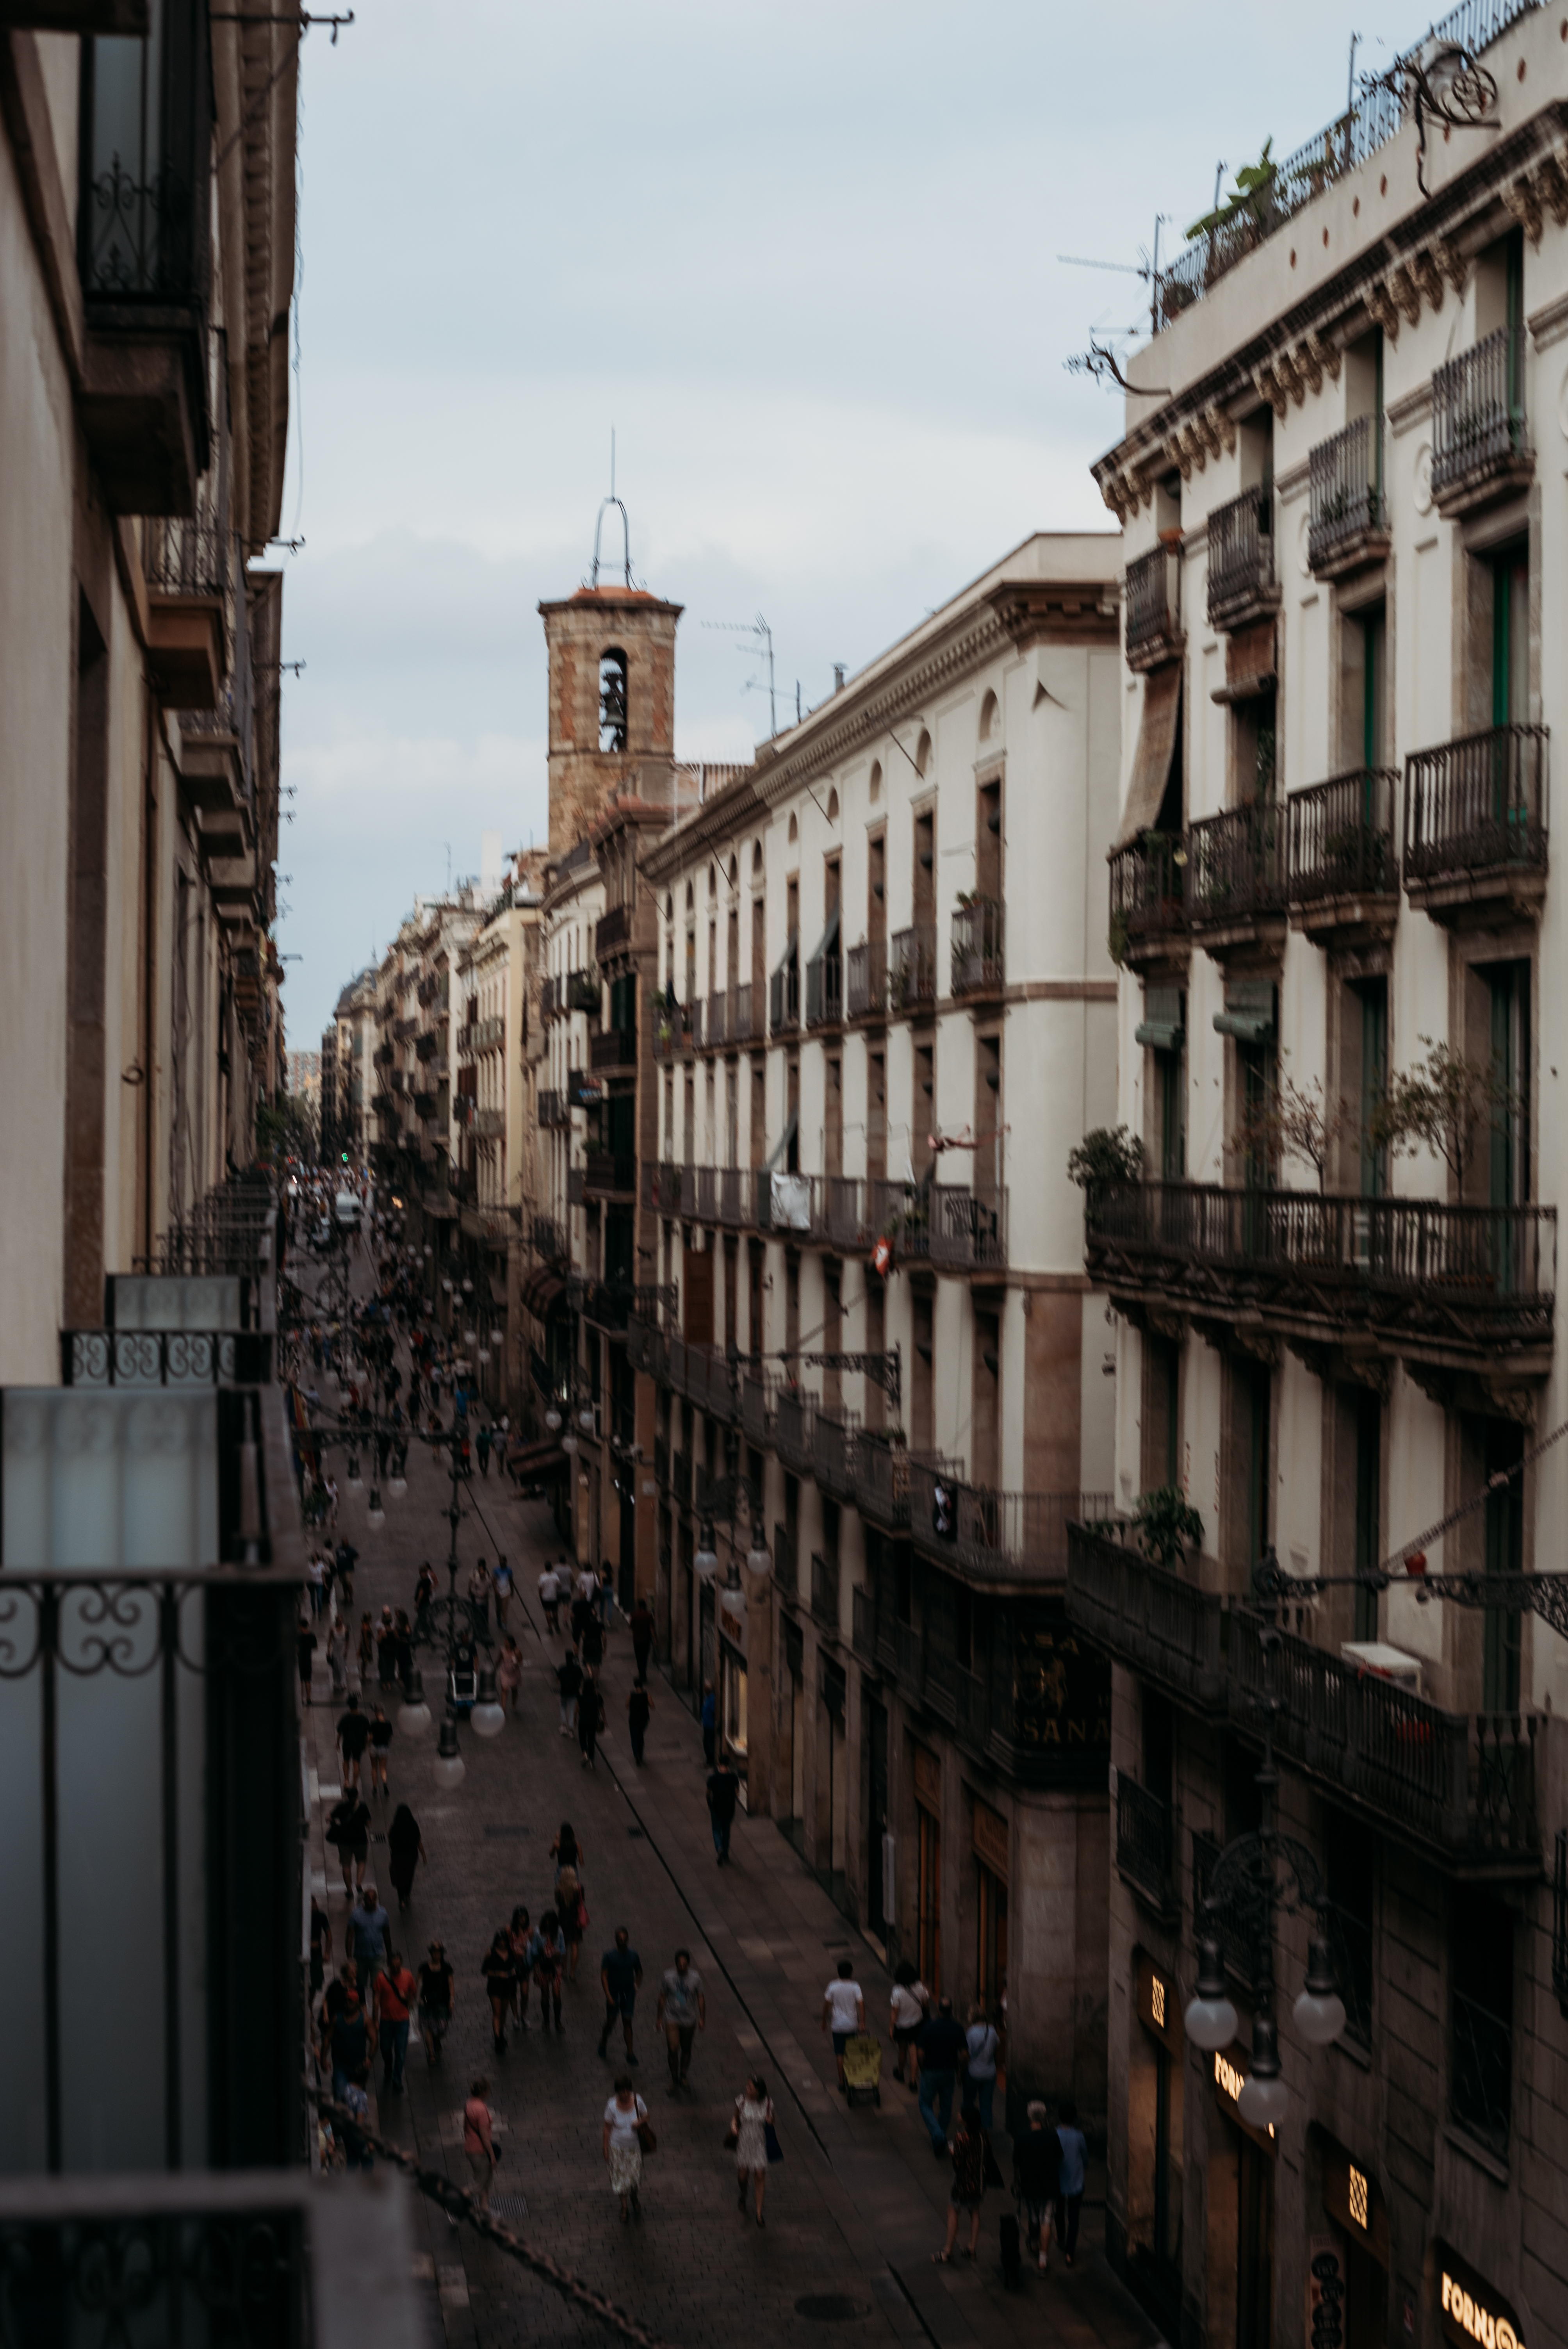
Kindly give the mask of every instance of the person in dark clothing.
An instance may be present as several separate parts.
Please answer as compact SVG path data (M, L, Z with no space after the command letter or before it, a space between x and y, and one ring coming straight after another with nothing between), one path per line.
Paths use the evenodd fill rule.
M633 1642L635 1673L638 1680L646 1681L655 1630L654 1618L645 1599L639 1599L632 1612L630 1625Z
M701 1730L705 1762L711 1772L715 1763L717 1732L717 1704L712 1682L705 1682L700 1713Z
M717 1865L726 1865L729 1858L730 1837L738 1802L739 1782L727 1757L720 1755L717 1764L707 1779L707 1795Z
M1087 2143L1078 2123L1075 2101L1064 2097L1058 2107L1058 2126L1057 2133L1061 2150L1056 2219L1057 2236L1062 2244L1068 2267L1074 2265L1085 2186Z
M331 1953L332 1940L330 1923L327 1912L312 1894L310 1922L310 1988L313 1995L320 1992L323 1987L325 1963Z
M342 2102L345 2086L368 2061L370 2042L365 2013L356 1989L347 1992L342 2011L331 2019L330 2054L334 2096Z
M508 1930L503 1928L497 1931L481 1964L481 1970L491 2008L493 2045L497 2054L505 2054L507 2046L505 2025L515 2002L515 1961Z
M562 1662L557 1669L557 1675L561 1713L560 1733L564 1737L573 1734L576 1729L579 1701L583 1679L582 1666L575 1653L569 1650Z
M302 1705L308 1708L312 1703L311 1687L315 1656L318 1642L308 1618L302 1618L296 1632L298 1666Z
M418 1822L407 1805L399 1804L387 1828L390 1877L398 1899L400 1911L407 1909L415 1872L418 1860L425 1857Z
M491 1447L491 1435L488 1425L481 1424L477 1433L476 1446L482 1477L488 1478L488 1475Z
M973 2262L976 2254L984 2195L987 2187L1003 2183L988 2135L982 2123L977 2103L965 2102L952 2147L953 2177L944 2250L933 2256L936 2263L951 2263L956 2244L961 2214L969 2214L969 2238L964 2257Z
M640 1676L627 1696L626 1704L631 1747L634 1764L640 1766L643 1763L646 1730L653 1705L645 1682Z
M622 2020L627 2061L634 2065L637 2061L634 2047L634 2016L636 1990L640 1987L643 1976L639 1954L630 1948L628 1928L616 1928L613 1948L603 1952L600 1975L605 2002L605 2017L597 2050L602 2059L606 2054L608 2037L618 2015Z
M1057 2198L1061 2158L1061 2143L1055 2130L1047 2127L1047 2106L1037 2099L1027 2104L1027 2127L1014 2142L1014 2187L1026 2216L1026 2249L1037 2255L1040 2271L1047 2270L1053 2209Z
M945 2160L948 2154L948 2135L957 2072L968 2050L965 2031L954 2016L951 1997L943 1996L936 2013L923 2027L916 2041L920 2060L919 2109L929 2134L935 2158Z
M370 1736L370 1722L361 1708L359 1695L356 1692L350 1694L347 1708L336 1724L336 1742L341 1758L342 1783L346 1790L359 1785L364 1757Z
M585 1670L596 1672L603 1661L603 1631L597 1617L590 1611L585 1617L583 1625L580 1642L582 1658Z
M602 1699L594 1672L590 1670L583 1672L578 1701L577 1723L583 1766L594 1768L597 1734L602 1725Z

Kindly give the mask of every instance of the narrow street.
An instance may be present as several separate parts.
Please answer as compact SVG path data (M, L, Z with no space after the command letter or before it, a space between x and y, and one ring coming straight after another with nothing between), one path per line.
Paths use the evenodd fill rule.
M592 1773L560 1731L554 1672L564 1645L546 1636L535 1584L560 1545L546 1507L516 1500L504 1478L474 1475L459 1534L459 1594L476 1555L507 1554L518 1580L511 1620L525 1653L521 1712L492 1742L461 1730L465 1781L448 1795L433 1780L442 1665L420 1651L433 1726L418 1742L394 1740L388 1802L376 1801L371 1868L391 1909L382 1837L397 1801L410 1802L426 1847L397 1946L415 1968L438 1936L457 1973L457 2006L443 2067L431 2072L414 2037L406 2097L381 2101L379 2127L466 2186L459 2111L471 2075L490 2075L503 2150L497 2212L671 2344L692 2349L763 2329L775 2340L809 2342L848 2324L911 2344L1055 2340L1138 2349L1158 2336L1102 2261L1102 2168L1093 2166L1077 2268L1027 2272L1017 2294L1003 2290L996 2224L1011 2196L988 2195L976 2265L933 2266L943 2235L950 2171L934 2161L913 2097L885 2072L881 2108L849 2110L835 2090L830 2044L819 2028L822 1987L847 1954L865 1991L868 2024L887 2040L887 1975L769 1820L738 1819L730 1869L717 1869L706 1811L700 1731L657 1671L645 1766L634 1771L624 1725L632 1645L620 1620L608 1640L603 1682L609 1727ZM591 1920L577 1984L565 1992L565 2036L513 2033L506 2056L494 2061L480 1961L519 1901L538 1920L552 1894L549 1846L562 1818L578 1831ZM431 2340L490 2349L515 2341L570 2340L603 2330L499 2252L422 2204L412 2273L432 2295ZM645 2166L642 2227L623 2228L600 2155L600 2119L620 2062L598 2057L599 1955L623 1922L643 1961L634 2075L660 2141ZM407 1495L371 1534L363 1495L343 1491L338 1526L359 1549L354 1613L408 1605L423 1558L447 1581L446 1454L410 1454ZM773 2095L785 2158L769 2175L765 2230L738 2215L732 2158L722 2144L731 2100L758 2067ZM321 1836L340 1778L327 1673L319 1656L306 1739L313 1747L311 1883L327 1897L335 1956L341 1956L346 1907L337 1859ZM659 1977L684 1944L705 1982L708 2010L687 2093L674 2100L654 2015Z

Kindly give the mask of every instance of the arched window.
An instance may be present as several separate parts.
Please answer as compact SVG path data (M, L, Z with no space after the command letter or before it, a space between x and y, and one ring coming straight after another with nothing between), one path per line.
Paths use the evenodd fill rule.
M882 769L880 761L873 762L871 771L870 781L870 799L873 803L880 799L882 779Z
M799 823L797 815L792 812L789 818L788 832L788 841L789 844L795 844L799 838Z
M999 705L995 691L987 691L984 698L979 720L979 738L983 742L992 740L996 731L999 716Z
M837 823L840 813L840 806L838 794L835 788L830 790L827 805L827 816L830 823Z
M928 730L923 730L917 745L915 763L918 773L923 779L928 772L933 749L932 738Z
M753 875L760 875L763 868L763 859L760 841L754 841L751 866Z
M627 660L624 650L612 647L602 654L599 667L600 751L623 752L626 750L628 718Z

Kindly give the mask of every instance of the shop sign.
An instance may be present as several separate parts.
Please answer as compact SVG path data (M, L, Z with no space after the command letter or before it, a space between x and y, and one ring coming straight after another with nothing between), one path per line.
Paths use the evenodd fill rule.
M1007 1821L976 1797L973 1806L973 1841L976 1860L1005 1883L1008 1876L1010 1837Z
M913 1775L915 1800L923 1808L940 1817L942 1807L942 1772L940 1759L928 1749L916 1743L913 1747Z
M1445 2335L1459 2344L1479 2344L1481 2349L1526 2349L1512 2307L1467 2264L1439 2242L1436 2246L1439 2305Z
M1351 2240L1358 2243L1387 2270L1389 2264L1387 2209L1377 2179L1343 2147L1326 2140L1323 2144L1323 2199L1326 2214L1343 2229Z
M1307 2349L1341 2349L1344 2339L1346 2285L1339 2249L1333 2239L1317 2236L1310 2239L1306 2300Z
M1185 2046L1179 1987L1174 1977L1146 1954L1138 1961L1137 2003L1140 2021L1172 2054L1181 2057Z
M1243 2118L1239 2110L1239 2099L1247 2077L1248 2053L1233 2041L1228 2050L1215 2051L1210 2060L1216 2100L1224 2115L1263 2148L1272 2154L1277 2152L1276 2133L1273 2125L1261 2131Z

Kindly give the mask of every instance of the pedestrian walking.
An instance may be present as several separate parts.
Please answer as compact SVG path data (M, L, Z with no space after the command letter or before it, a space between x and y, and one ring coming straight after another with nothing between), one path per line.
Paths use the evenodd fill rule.
M359 1552L345 1537L336 1546L334 1559L335 1576L346 1609L351 1609L353 1604L353 1572Z
M607 1636L613 1628L614 1603L614 1573L611 1562L607 1557L603 1560L599 1575L597 1597L600 1621L603 1631Z
M400 1912L407 1910L410 1900L415 1872L418 1861L425 1857L420 1831L417 1819L406 1803L400 1803L395 1811L387 1831L389 1860L388 1872L398 1900Z
M320 1993L324 1986L325 1966L331 1957L332 1942L330 1921L327 1912L313 1892L311 1899L310 1926L310 1987L313 1997Z
M482 1478L488 1478L491 1445L491 1436L489 1427L481 1424L478 1430L476 1437L476 1447Z
M338 1850L346 1894L352 1900L357 1885L363 1887L371 1823L369 1809L356 1787L346 1789L332 1808L325 1833L325 1839Z
M508 1632L509 1612L514 1588L512 1573L505 1556L500 1556L497 1560L491 1577L494 1592L498 1629L504 1635Z
M505 1927L497 1930L480 1964L491 2009L493 2048L498 2054L505 2054L507 2047L505 2025L515 1998L515 1973L510 1937Z
M645 1681L639 1676L626 1697L629 1738L634 1763L640 1767L644 1760L645 1735L653 1706L651 1698Z
M302 1615L297 1627L296 1640L297 1659L302 1706L308 1708L312 1702L312 1682L317 1640L308 1615Z
M528 2030L529 1992L535 1937L526 1905L513 1908L509 1929L509 1936L513 1957L514 1993L513 2010L521 2030Z
M383 2089L395 2095L402 2095L410 2016L417 1992L416 1976L391 1950L374 1982L378 2044L383 2070Z
M387 1690L396 1687L398 1679L396 1628L391 1605L385 1605L376 1632L377 1678L380 1685Z
M346 1924L346 1943L356 1961L359 1983L368 1992L384 1963L391 1942L389 1914L380 1903L377 1884L366 1880L363 1886L358 1905L351 1910Z
M345 2089L368 2063L369 2041L367 2023L357 1988L350 1985L345 1991L342 2006L331 2016L328 2053L332 2072L334 2097L342 2102Z
M596 1740L603 1723L603 1702L596 1677L593 1671L584 1671L577 1704L577 1729L583 1767L596 1768Z
M706 1997L701 1977L691 1965L689 1951L683 1948L675 1951L674 1963L663 1975L655 2013L655 2024L665 2031L670 2075L669 2095L676 2095L688 2076L696 2033L706 2028Z
M952 2263L962 2213L969 2217L969 2240L963 2257L971 2262L975 2257L985 2193L988 2186L1003 2184L988 2134L981 2121L977 2104L965 2102L952 2147L953 2176L944 2250L933 2255L934 2263Z
M958 2067L966 2053L966 2036L954 2016L951 1997L944 1995L939 2000L937 2013L925 2021L916 2043L920 2064L919 2110L930 2136L935 2158L945 2160L948 2153L948 2136Z
M1075 2100L1068 2096L1059 2103L1057 2133L1061 2150L1056 2218L1057 2239L1062 2244L1066 2263L1070 2268L1075 2261L1082 2203L1084 2199L1087 2143L1078 2123Z
M340 1759L344 1789L359 1786L364 1757L369 1740L369 1721L362 1710L358 1692L352 1692L348 1698L346 1709L336 1723L335 1741Z
M497 1684L500 1701L515 1717L519 1711L522 1656L515 1636L509 1633L506 1637L497 1664Z
M343 2132L346 2168L351 2170L370 2170L374 2165L374 2158L361 2132L368 2124L369 2103L368 2085L370 2073L367 2060L356 2066L351 2077L346 2078L337 2100L346 2106L360 2127L346 2122Z
M890 2023L895 2049L893 2078L906 2081L912 2093L916 2090L918 2076L918 2053L916 2043L929 2009L929 1993L919 1981L913 1962L905 1958L897 1968L892 1992Z
M548 1631L552 1638L560 1635L559 1609L561 1591L560 1581L554 1565L547 1565L539 1578L538 1592Z
M641 2220L639 2192L643 2168L643 2133L647 2124L647 2109L627 2075L617 2076L613 2095L603 2110L603 2157L608 2167L610 2189L619 2199L624 2223L634 2215Z
M630 1620L636 1678L646 1681L655 1631L654 1618L645 1599L639 1599L634 1608Z
M489 2079L481 2074L472 2080L463 2113L464 2147L480 2208L488 2211L491 2186L500 2154L495 2140L494 2119L486 2100L490 2086Z
M477 1558L467 1582L467 1596L473 1637L476 1642L489 1642L489 1604L490 1586L490 1574L484 1560L481 1557Z
M849 2037L864 2032L864 2004L862 1990L855 1978L852 1961L845 1958L839 1960L836 1978L828 1983L823 1997L820 2027L826 2033L830 2029L840 2092L847 2095L844 2054Z
M384 1799L388 1798L388 1770L389 1750L394 1733L393 1724L383 1705L378 1703L369 1726L368 1733L372 1794L379 1793Z
M603 1660L603 1633L597 1615L590 1606L582 1621L579 1648L584 1671L597 1671Z
M1047 2271L1053 2215L1059 2190L1062 2148L1057 2133L1047 2126L1047 2107L1042 2100L1031 2100L1026 2108L1026 2127L1014 2142L1014 2188L1025 2212L1026 2249L1037 2257L1040 2271Z
M986 2017L984 2006L977 2003L970 2007L966 2040L966 2079L969 2099L977 2106L982 2126L988 2133L993 2127L993 2114L999 2043L997 2032Z
M727 1865L730 1856L730 1839L738 1797L739 1781L726 1754L720 1754L717 1767L710 1772L707 1786L707 1798L717 1865Z
M307 1563L307 1579L311 1613L314 1618L318 1618L323 1610L326 1576L325 1564L319 1551L313 1550Z
M773 2107L764 2077L753 2075L735 2100L729 2135L734 2145L738 2184L738 2209L743 2217L747 2211L748 2185L754 2198L756 2226L765 2226L763 2208L769 2162L776 2157L773 2149L777 2145Z
M717 1705L713 1682L705 1680L700 1715L702 1740L705 1763L711 1772L715 1763L717 1729Z
M563 2035L562 2017L562 1983L568 1945L556 1910L548 1909L542 1916L531 1946L532 1972L539 1992L542 2030L549 2030L552 2006L556 2033Z
M450 2022L455 1994L455 1971L447 1960L442 1942L431 1941L426 1963L418 1971L418 2020L428 2067L441 2063L444 2039Z
M376 1660L376 1631L371 1615L366 1611L362 1616L357 1642L357 1661L361 1686L369 1676Z
M347 1666L348 1639L346 1624L342 1616L335 1613L330 1621L326 1641L326 1654L331 1679L331 1693L335 1701L345 1696L347 1689Z
M605 2003L604 2020L598 2046L599 2056L605 2057L609 2035L618 2015L622 2021L627 2061L634 2065L637 2062L634 2043L634 2016L636 1992L643 1978L639 1954L630 1947L628 1928L623 1926L616 1929L613 1945L602 1957L601 1980Z
M574 1651L569 1650L557 1672L561 1718L560 1733L563 1737L575 1733L583 1680L582 1667Z

